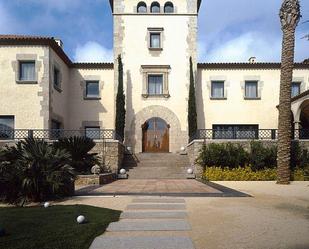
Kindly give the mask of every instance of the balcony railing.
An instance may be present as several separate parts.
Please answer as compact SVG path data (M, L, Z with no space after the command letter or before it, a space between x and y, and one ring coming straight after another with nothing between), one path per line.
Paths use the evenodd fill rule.
M243 129L238 130L208 129L199 129L194 136L190 138L190 142L196 139L211 140L274 140L278 139L278 129L269 129L247 130L241 130ZM292 133L292 139L309 139L309 129L302 129L298 130L294 130Z
M91 138L95 140L104 140L109 139L118 140L122 140L120 136L113 130L108 129L100 130L75 130L53 129L46 130L40 129L30 129L32 130L24 129L0 129L0 140L18 140L32 137L34 138L50 140L57 140L61 138L66 138L75 136L82 137L87 137Z

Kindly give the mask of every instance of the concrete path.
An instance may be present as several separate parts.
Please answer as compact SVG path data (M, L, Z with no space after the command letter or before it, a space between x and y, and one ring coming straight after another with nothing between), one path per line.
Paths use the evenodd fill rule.
M187 219L186 204L184 199L180 198L151 197L143 198L142 197L133 199L121 216L120 221L111 223L104 234L96 238L89 249L176 249L194 249L194 246L189 234L191 227Z

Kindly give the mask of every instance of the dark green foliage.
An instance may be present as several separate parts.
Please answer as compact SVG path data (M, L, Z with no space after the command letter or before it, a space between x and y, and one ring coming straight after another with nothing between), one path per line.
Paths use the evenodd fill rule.
M7 202L22 205L28 201L40 201L69 194L70 189L69 189L75 176L73 168L69 164L70 155L67 151L55 147L42 140L31 138L19 142L15 147L6 147L4 151L1 152L0 167L0 173L1 199Z
M56 148L63 149L69 152L70 156L70 164L78 173L82 174L86 174L90 173L91 167L95 165L100 163L98 158L97 153L88 153L94 148L95 144L95 143L91 138L85 137L73 136L75 137L66 138L62 138L57 142L54 145Z
M224 143L220 144L213 143L206 145L204 144L199 156L196 162L204 167L218 166L223 168L227 167L232 168L236 168L240 166L242 167L245 166L248 160L248 153L244 150L242 146L238 145L235 145L231 143Z
M123 66L121 57L119 54L118 59L118 87L116 99L116 112L115 129L116 133L120 136L121 141L123 141L124 137L125 121L126 112L125 107L125 98L123 84Z
M48 249L84 249L89 248L94 238L102 234L110 222L114 222L118 220L121 212L114 210L82 205L64 206L52 206L48 208L38 207L11 208L0 208L0 224L5 228L7 235L0 238L0 248L15 249L31 249L35 248ZM81 225L77 224L76 219L80 214L85 216L88 222Z
M193 138L195 135L197 131L197 114L196 107L195 88L194 74L193 70L192 57L190 57L190 82L189 89L188 108L188 119L189 139Z
M304 169L305 167L309 165L309 154L307 149L300 146L299 142L297 141L292 141L291 148L291 169L293 170L297 167Z
M275 168L277 164L276 160L277 154L277 150L276 146L272 145L273 146L266 147L259 141L253 141L250 143L249 164L251 165L251 169L254 171L260 170L268 168Z

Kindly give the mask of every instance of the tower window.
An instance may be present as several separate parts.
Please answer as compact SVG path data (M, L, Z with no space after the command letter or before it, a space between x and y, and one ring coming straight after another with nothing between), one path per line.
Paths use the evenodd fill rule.
M146 13L147 11L147 6L145 2L139 2L137 6L137 12L140 13Z
M151 13L160 13L160 4L157 2L153 2L151 5Z
M164 6L164 13L173 13L174 11L174 7L172 2L166 2Z

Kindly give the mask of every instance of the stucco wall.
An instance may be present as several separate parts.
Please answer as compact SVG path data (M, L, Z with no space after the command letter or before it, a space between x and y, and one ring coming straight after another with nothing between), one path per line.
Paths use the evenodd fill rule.
M48 110L49 101L48 86L48 75L49 63L48 59L49 53L49 48L40 46L1 46L0 49L0 106L0 115L15 115L15 128L20 129L40 129L47 128L49 119ZM37 80L36 84L17 83L16 78L18 78L18 60L30 60L36 60Z
M280 70L232 70L227 69L221 70L207 70L199 69L197 79L196 94L198 106L198 127L201 129L212 129L212 124L258 124L260 129L277 129L278 125L278 110L276 107L279 103L280 75ZM258 79L261 95L261 99L253 100L245 100L243 87L245 79ZM211 80L225 80L226 94L227 99L221 100L213 100L210 98L211 92ZM294 70L294 81L302 80L301 91L308 90L309 70Z
M79 129L84 128L83 122L94 122L94 124L99 124L101 129L114 129L114 107L115 103L114 96L114 71L111 69L71 69L70 77L68 107L69 111L69 125L70 129ZM100 99L94 99L92 100L84 99L85 85L86 87L85 80L98 80L100 85Z

